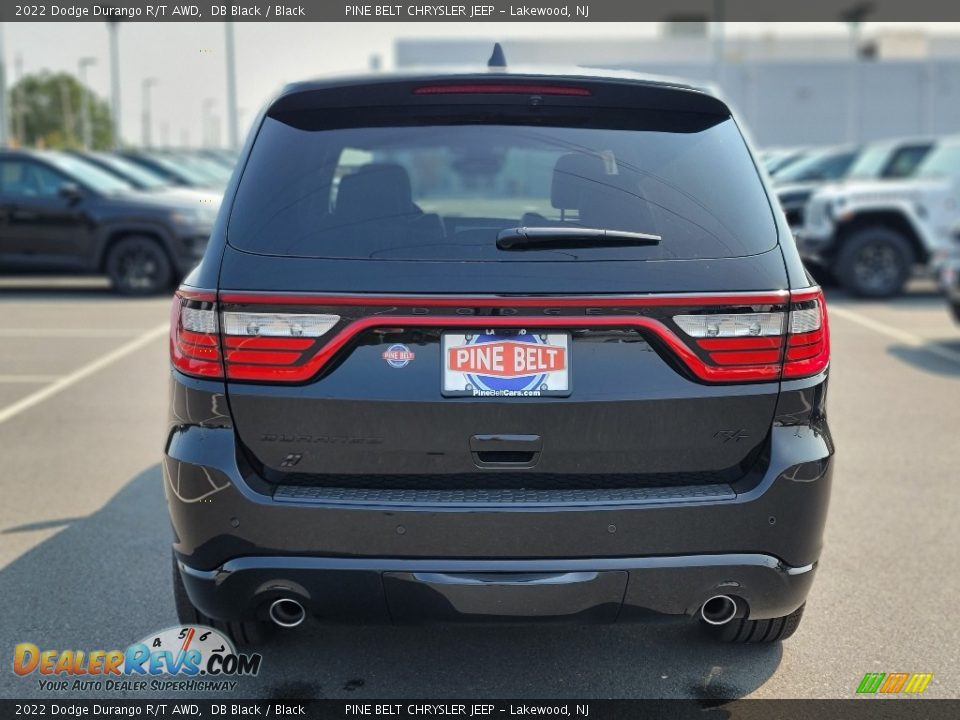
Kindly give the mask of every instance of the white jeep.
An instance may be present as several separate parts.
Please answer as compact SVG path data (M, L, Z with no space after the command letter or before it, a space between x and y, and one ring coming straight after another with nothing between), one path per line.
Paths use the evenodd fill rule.
M806 262L831 273L844 288L857 295L868 297L889 297L899 294L916 266L937 272L948 256L960 218L960 137L953 137L939 142L922 163L912 179L894 180L854 181L825 186L813 194L804 212L803 224L795 230L798 249Z

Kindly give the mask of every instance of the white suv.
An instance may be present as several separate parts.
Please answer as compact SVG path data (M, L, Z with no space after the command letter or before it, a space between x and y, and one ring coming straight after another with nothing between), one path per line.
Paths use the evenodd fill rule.
M844 288L858 295L869 297L889 297L899 294L915 266L920 265L937 272L948 255L960 218L960 136L941 140L924 160L912 179L861 181L825 186L813 194L805 210L803 225L796 229L797 245L805 261L831 271Z

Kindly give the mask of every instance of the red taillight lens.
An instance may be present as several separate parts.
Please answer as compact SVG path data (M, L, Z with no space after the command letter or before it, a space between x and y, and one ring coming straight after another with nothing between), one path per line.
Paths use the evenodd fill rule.
M558 85L542 85L499 83L477 83L473 84L443 85L422 86L415 89L413 94L422 95L449 94L518 94L575 96L585 97L593 95L590 90L582 87Z
M783 378L796 378L812 376L822 371L829 364L830 350L828 321L825 300L821 290L817 288L812 290L796 291L791 294L791 308L788 329L788 339L783 368Z
M707 313L676 315L673 320L708 360L706 371L711 381L771 380L781 375L786 378L804 377L816 374L825 368L829 360L829 340L823 295L819 288L791 292L790 303L785 312Z
M299 366L304 359L312 355L318 338L325 334L339 322L339 315L219 311L214 293L181 289L175 297L171 319L171 360L175 368L186 374L203 377L225 377L233 379L275 381L302 379L303 368Z
M173 366L185 374L203 377L223 378L223 369L220 348L215 293L199 292L182 289L174 297L171 313L170 355Z

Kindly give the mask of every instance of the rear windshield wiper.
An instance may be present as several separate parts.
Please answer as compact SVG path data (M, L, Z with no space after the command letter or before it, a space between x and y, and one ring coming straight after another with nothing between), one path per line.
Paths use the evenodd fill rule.
M579 248L602 247L641 246L659 245L662 238L658 235L599 228L563 227L517 227L505 229L498 233L496 244L500 250L520 250L530 248Z

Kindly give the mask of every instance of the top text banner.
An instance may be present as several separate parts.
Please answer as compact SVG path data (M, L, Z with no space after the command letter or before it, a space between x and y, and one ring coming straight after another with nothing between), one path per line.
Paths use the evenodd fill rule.
M427 4L399 3L348 3L337 0L306 0L277 3L248 0L226 3L203 0L180 4L149 3L142 0L66 0L62 2L21 2L17 0L3 0L0 4L0 21L55 22L202 22L243 21L266 22L422 22L427 21L468 23L505 22L752 21L834 21L838 22L887 21L960 21L960 0L781 0L580 0L568 3L558 2L434 2Z

